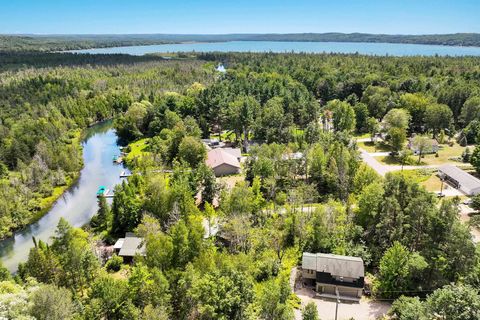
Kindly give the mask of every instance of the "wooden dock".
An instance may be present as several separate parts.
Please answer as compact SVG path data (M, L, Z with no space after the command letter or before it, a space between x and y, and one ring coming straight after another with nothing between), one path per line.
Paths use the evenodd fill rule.
M131 176L133 174L129 173L125 172L127 171L122 171L120 174L120 178L127 178Z

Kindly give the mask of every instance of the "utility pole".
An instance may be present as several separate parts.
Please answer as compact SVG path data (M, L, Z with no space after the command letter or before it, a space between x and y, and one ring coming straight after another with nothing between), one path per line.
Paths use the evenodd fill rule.
M337 286L335 286L335 292L337 297L336 302L335 316L335 320L337 320L338 312L338 308L340 301L340 297L339 292Z

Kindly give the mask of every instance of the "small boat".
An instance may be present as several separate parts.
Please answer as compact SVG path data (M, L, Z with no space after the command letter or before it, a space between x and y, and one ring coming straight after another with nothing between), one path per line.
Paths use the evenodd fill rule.
M97 192L97 197L100 197L105 195L108 191L105 186L100 186Z
M113 156L113 160L112 158L113 162L117 162L118 161L118 157L116 156L117 155Z

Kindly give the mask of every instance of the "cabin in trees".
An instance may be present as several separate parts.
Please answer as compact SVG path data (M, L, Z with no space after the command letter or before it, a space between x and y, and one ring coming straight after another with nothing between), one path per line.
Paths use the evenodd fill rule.
M206 164L213 169L214 172L217 177L229 175L236 174L240 172L240 162L241 154L240 149L232 148L216 148L208 151L207 155Z
M364 264L362 259L358 257L354 257L320 253L308 253L304 252L302 259L302 277L305 284L315 287L317 295L328 298L335 298L339 297L344 300L357 301L361 298L364 286Z
M117 255L123 258L124 262L128 263L133 261L133 259L136 255L141 256L145 256L145 247L143 242L143 238L136 237L133 233L126 233L125 238L119 238L114 245L114 250Z
M438 175L447 182L451 185L467 195L471 196L476 195L480 193L480 180L472 175L457 167L453 165L444 165L438 168Z

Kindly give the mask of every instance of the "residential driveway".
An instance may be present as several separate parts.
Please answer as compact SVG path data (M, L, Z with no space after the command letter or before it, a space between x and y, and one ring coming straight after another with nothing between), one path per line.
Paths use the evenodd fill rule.
M350 319L361 320L378 319L382 317L387 313L391 306L389 302L371 301L363 298L359 303L340 303L338 307L338 320L346 320ZM295 291L296 295L301 299L302 309L307 304L313 300L316 304L320 319L325 320L335 319L335 314L336 302L324 300L316 297L314 290L307 288L302 288ZM295 320L302 320L301 310L295 310Z
M392 170L389 170L388 166L382 164L366 151L364 149L360 148L359 149L360 153L361 151L361 156L364 162L377 172L379 175L384 176L388 172Z
M463 204L460 204L460 220L465 223L466 223L470 220L470 216L467 214L474 212L474 210L468 206ZM470 231L472 236L475 243L479 243L480 241L480 231L478 228L472 227L471 226Z

